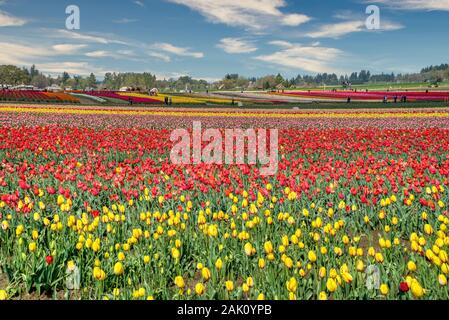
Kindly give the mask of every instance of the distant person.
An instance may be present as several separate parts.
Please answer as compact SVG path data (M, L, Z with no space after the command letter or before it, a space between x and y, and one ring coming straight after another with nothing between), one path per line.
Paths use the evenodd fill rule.
M130 96L129 99L129 105L133 106L131 105L133 105L133 100Z
M347 99L347 103L351 103L351 97L348 97Z
M398 97L399 96L394 96L394 103L397 103Z
M169 101L168 97L165 97L164 100L166 105L170 104L169 103Z
M235 101L233 97L231 104L234 105L235 103Z
M388 101L388 97L386 96L384 96L383 103L387 103Z
M172 105L173 103L171 95L169 98L169 105Z

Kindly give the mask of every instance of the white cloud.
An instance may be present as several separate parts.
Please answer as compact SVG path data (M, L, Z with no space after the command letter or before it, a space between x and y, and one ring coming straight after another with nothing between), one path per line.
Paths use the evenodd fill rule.
M54 50L59 54L72 54L76 53L80 50L87 47L87 45L81 44L77 45L73 44L60 44L52 46L53 50Z
M30 66L34 63L39 70L47 74L59 74L65 71L71 74L84 75L89 75L91 72L99 74L105 71L86 62L70 62L64 61L60 62L48 61L52 58L73 53L73 50L79 50L81 47L72 47L68 44L58 45L52 47L48 47L43 45L37 45L33 44L27 45L15 43L4 42L0 42L0 46L3 50L0 50L0 64L10 64L20 66ZM14 54L9 53L14 52Z
M283 17L281 21L283 25L290 26L297 26L301 24L303 24L311 20L310 19L308 16L301 14L288 14Z
M230 54L249 53L250 53L254 52L258 50L258 48L252 44L252 43L241 38L225 38L221 39L219 44L217 44L217 47L222 49L226 52Z
M294 46L292 43L285 41L280 40L277 40L269 42L270 45L281 47L288 48L290 48Z
M111 55L111 53L107 51L104 51L100 50L98 51L94 51L86 53L86 56L93 58L97 58L110 57Z
M0 27L23 26L27 23L27 20L13 16L6 12L0 10Z
M141 7L145 7L145 4L141 1L136 0L138 1L134 1L134 5L135 4Z
M400 9L407 10L442 11L449 11L449 0L370 0L365 2L374 3L379 3L384 4L390 7Z
M55 53L55 52L46 48L37 46L33 46L33 47L20 44L5 42L0 42L0 46L3 50L0 50L0 64L26 65L34 58L48 57ZM14 54L10 53L14 52Z
M359 32L370 31L374 30L368 30L366 26L365 21L359 20L353 20L351 21L347 21L331 24L323 25L316 31L310 32L306 34L307 37L314 38L338 38L347 34ZM381 20L380 29L377 31L392 31L401 29L404 27L400 24L384 20Z
M37 68L44 73L52 74L53 75L60 74L63 72L68 72L69 74L76 75L84 76L89 75L92 73L98 75L107 71L93 66L86 62L72 62L62 62L40 63L36 63Z
M125 24L137 22L140 20L137 19L124 18L116 20L115 20L112 22L119 24Z
M167 43L156 43L150 46L153 49L162 51L176 55L181 56L191 57L199 59L204 57L204 54L201 52L196 52L190 51L190 48L177 47L171 44Z
M300 44L291 43L284 41L272 41L270 44L281 47L281 50L269 55L263 55L255 57L255 59L261 61L276 65L293 69L316 73L325 72L340 72L332 67L328 64L334 62L336 58L340 57L343 53L340 49L315 46L304 46Z
M131 50L119 50L115 52L108 51L104 50L96 50L98 51L94 51L88 52L84 55L90 58L104 58L123 59L137 61L136 57L133 51Z
M274 25L296 26L308 22L311 18L303 14L296 13L292 14L283 13L280 9L286 6L285 0L228 0L224 1L210 0L166 0L173 3L184 5L206 17L209 22L216 23L221 23L232 26L244 27L258 31L269 28Z
M23 66L24 65L30 65L36 62L37 59L41 60L45 58L72 54L85 47L84 45L61 44L50 47L39 45L29 45L7 42L0 42L0 46L3 50L0 50L0 64L11 64Z
M148 54L149 56L165 62L170 62L171 60L171 58L167 55L162 53L149 51Z
M90 34L84 34L76 32L63 29L58 29L56 30L45 30L47 31L46 35L49 37L69 39L75 40L79 40L88 42L104 44L115 44L128 45L127 43L119 40L111 39L107 38L103 36Z
M130 50L119 50L116 52L122 55L129 56L135 56L135 55L134 51Z

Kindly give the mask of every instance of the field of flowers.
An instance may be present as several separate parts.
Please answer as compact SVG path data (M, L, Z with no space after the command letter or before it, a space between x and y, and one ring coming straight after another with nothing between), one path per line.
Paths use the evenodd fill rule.
M0 106L0 299L17 299L32 294L39 296L53 292L55 298L84 299L433 299L448 299L449 193L449 109L401 110L264 111L175 109L137 108ZM279 172L273 177L262 177L256 165L173 165L170 160L170 133L173 128L191 128L194 120L200 120L205 128L279 128Z
M38 102L45 102L68 103L80 103L79 99L71 95L63 93L50 92L32 91L10 90L0 90L0 101L15 101Z
M353 90L349 91L348 90L342 91L327 91L288 91L277 94L284 96L289 96L307 98L313 98L325 100L327 99L331 99L336 101L350 98L357 101L382 101L385 97L392 102L396 96L397 102L401 101L401 97L407 97L407 101L434 101L447 102L449 98L449 91L427 91L429 92L421 91L371 91L365 90L357 91Z

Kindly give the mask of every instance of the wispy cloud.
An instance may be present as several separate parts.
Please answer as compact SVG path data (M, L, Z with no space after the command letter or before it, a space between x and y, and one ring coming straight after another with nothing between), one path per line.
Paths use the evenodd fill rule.
M47 37L60 38L83 41L87 42L103 44L116 44L127 45L129 44L121 40L111 39L106 37L102 35L98 35L92 34L82 33L61 29L55 30L48 30L49 32L45 35L49 36Z
M138 19L122 18L123 19L113 20L114 23L121 24L127 24L136 22L140 21Z
M253 30L260 31L275 25L282 26L297 26L312 20L306 15L298 13L285 13L279 10L287 5L284 0L228 0L224 1L210 0L166 0L170 2L186 6L198 12L205 17L212 23L221 23L232 26L243 27Z
M0 10L0 27L13 27L22 26L26 24L27 22L27 20L22 18L16 17L6 12Z
M316 38L339 38L345 35L352 33L371 31L366 26L365 21L355 20L350 21L346 21L332 24L322 25L318 30L310 32L306 34L307 37ZM381 27L378 31L391 31L398 30L404 28L401 24L387 21L381 21Z
M191 49L190 48L178 47L168 43L156 43L152 45L151 46L152 49L161 51L165 52L179 56L191 57L199 59L204 57L204 54L201 52L197 52L191 51Z
M41 45L31 44L24 44L8 42L0 42L0 46L3 50L0 50L0 64L11 64L23 66L24 65L30 65L46 58L51 58L66 55L71 55L86 47L85 45L60 44L49 47ZM14 51L14 55L10 53Z
M97 50L99 51L86 52L88 53L84 54L88 57L95 58L99 58L110 57L114 56L114 54L110 52L101 50Z
M138 56L137 57L133 50L121 50L115 51L99 50L95 50L97 51L92 51L85 53L85 56L95 59L111 58L115 59L126 60L137 61L141 61Z
M171 61L170 55L169 57L168 55L158 52L149 51L148 54L149 56L168 63L169 62Z
M253 43L248 41L241 38L225 38L221 39L219 44L217 44L217 47L220 48L226 52L230 54L251 53L257 51L258 49Z
M378 3L383 4L391 8L406 10L411 10L434 11L449 11L449 0L368 0L364 2L374 3Z
M63 72L68 72L69 74L76 75L84 76L88 75L92 73L99 75L108 71L103 69L92 65L87 62L80 62L66 61L64 62L36 63L36 67L43 72L47 74L57 75Z
M133 3L141 7L145 7L145 3L142 1L137 0L132 2L135 2Z
M381 15L380 18L380 29L376 30L371 30L366 27L366 20L367 16L348 10L342 10L334 13L334 18L339 20L338 22L321 25L316 30L306 33L305 36L312 38L332 38L336 39L352 33L367 32L372 32L374 31L379 32L399 30L405 28L402 24L388 20Z
M52 46L53 50L60 54L74 54L78 53L81 49L83 49L87 47L87 45L81 44L76 44L78 45L72 44L60 44Z
M261 55L254 58L254 59L279 66L286 67L290 69L302 70L315 73L326 72L339 72L338 70L333 68L330 64L335 62L336 59L340 57L343 53L341 50L333 48L314 46L306 46L301 44L284 41L273 41L268 44L280 47L280 50L268 55Z

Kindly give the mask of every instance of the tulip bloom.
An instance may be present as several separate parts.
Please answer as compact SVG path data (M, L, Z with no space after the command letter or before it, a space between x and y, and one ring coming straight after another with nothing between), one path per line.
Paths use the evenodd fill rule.
M289 281L288 280L286 285L289 292L294 293L298 290L297 289L298 284L296 278L292 277Z
M234 290L234 285L233 281L228 280L227 282L226 280L225 286L227 291L229 292Z
M46 260L47 265L49 265L53 263L53 256L49 255L48 255L45 260Z
M407 282L401 282L399 287L400 291L404 293L409 291L410 290L409 286Z
M380 292L383 293L381 294L385 296L389 293L389 289L387 284L382 284L380 287Z
M121 262L117 262L114 266L114 274L118 276L119 276L123 275L124 271L124 268L122 263Z
M181 289L183 289L185 287L185 283L183 278L181 277L183 276L177 276L174 281L176 286Z
M327 280L326 287L328 290L328 291L332 293L336 291L337 289L337 284L335 280L331 278L330 278Z
M195 286L195 293L199 296L203 295L205 291L205 288L203 284L201 283L197 283Z
M413 279L411 285L411 291L414 297L419 298L421 298L424 294L424 290L417 280Z

